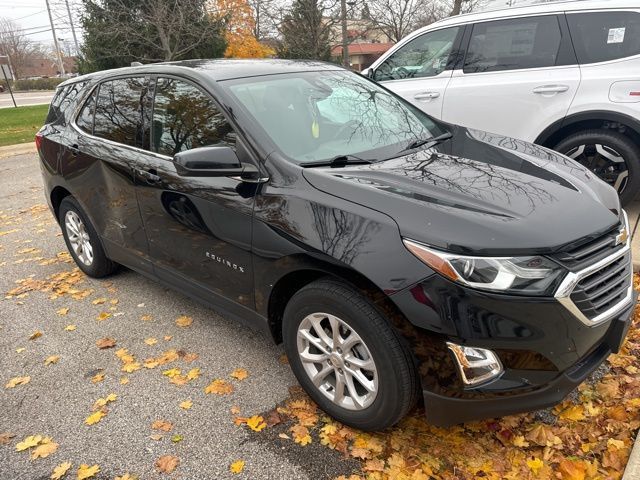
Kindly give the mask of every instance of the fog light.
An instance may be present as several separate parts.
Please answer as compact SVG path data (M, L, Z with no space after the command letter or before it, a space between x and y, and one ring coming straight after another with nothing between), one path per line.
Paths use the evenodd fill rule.
M446 342L447 346L453 353L459 373L463 382L467 386L475 386L498 377L503 373L503 367L498 357L493 351L483 348L463 346L449 342Z

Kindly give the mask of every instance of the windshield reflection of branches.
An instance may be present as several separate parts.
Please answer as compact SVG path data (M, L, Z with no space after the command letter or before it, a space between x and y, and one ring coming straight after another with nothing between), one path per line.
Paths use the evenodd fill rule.
M530 180L528 176L494 165L436 153L432 150L425 150L377 165L371 165L370 170L375 171L379 169L392 169L396 173L424 183L428 183L451 192L458 192L462 194L494 203L511 204L513 198L526 198L532 210L541 204L553 201L556 197L544 187L544 183L534 180Z
M314 203L311 207L313 219L313 228L316 230L322 251L330 256L348 264L352 263L357 256L367 252L362 251L363 245L370 243L372 235L376 234L379 229L378 225L362 217L356 216L344 211Z

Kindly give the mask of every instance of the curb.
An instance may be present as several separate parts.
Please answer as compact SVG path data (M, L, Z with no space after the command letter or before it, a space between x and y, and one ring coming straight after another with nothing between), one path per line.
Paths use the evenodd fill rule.
M640 478L640 431L636 437L635 443L632 450L622 477L622 480L636 480Z
M32 153L36 152L35 142L11 145L0 147L0 158L3 158L23 154Z

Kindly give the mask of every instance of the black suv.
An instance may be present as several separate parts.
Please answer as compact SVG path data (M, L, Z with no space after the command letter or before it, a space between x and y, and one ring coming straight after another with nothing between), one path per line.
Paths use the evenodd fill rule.
M627 220L614 190L572 159L533 144L437 121L373 81L333 65L318 62L202 60L124 68L76 78L59 86L45 123L36 138L49 203L77 265L89 276L102 277L124 265L203 301L222 313L259 328L284 345L294 373L309 395L327 412L344 423L367 430L384 428L400 420L422 395L428 420L439 425L545 407L557 403L623 342L636 296L633 290Z

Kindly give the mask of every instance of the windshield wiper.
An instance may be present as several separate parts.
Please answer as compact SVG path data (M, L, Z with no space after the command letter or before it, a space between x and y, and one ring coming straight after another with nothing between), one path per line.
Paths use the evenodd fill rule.
M339 155L331 159L327 160L311 161L298 164L303 167L312 167L329 166L333 168L338 168L343 167L347 165L368 164L374 163L372 162L374 161L365 159L352 155Z
M426 144L432 144L431 146L435 145L445 140L449 139L453 136L451 132L446 132L438 136L432 137L424 139L417 139L410 143L403 151L411 150L422 146Z

